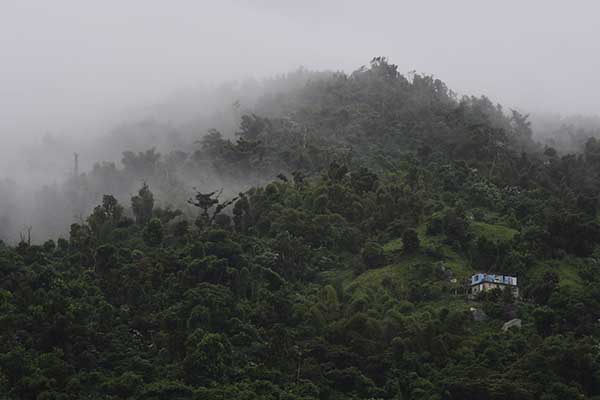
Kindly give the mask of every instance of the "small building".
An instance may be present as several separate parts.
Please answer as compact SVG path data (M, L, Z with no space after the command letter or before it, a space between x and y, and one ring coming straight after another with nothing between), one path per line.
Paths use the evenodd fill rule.
M489 291L494 289L511 290L514 297L518 297L519 293L518 288L517 277L504 275L479 273L472 276L470 281L469 296L473 297L479 294L479 293Z

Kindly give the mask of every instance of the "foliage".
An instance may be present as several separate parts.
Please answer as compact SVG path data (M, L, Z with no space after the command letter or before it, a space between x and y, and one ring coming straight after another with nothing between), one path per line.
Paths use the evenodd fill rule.
M107 187L146 178L154 187L173 190L176 207L159 207L145 183L126 209L114 195L105 195L87 218L71 225L68 238L37 245L25 240L13 247L0 242L0 391L5 398L210 399L523 399L594 398L600 396L599 332L600 300L600 230L596 219L599 145L591 140L582 155L562 156L534 145L527 117L514 111L509 115L485 98L458 98L438 79L419 75L404 77L384 58L374 58L370 65L352 73L319 75L294 90L262 101L256 109L280 111L244 115L234 141L213 130L201 140L195 154L124 153L123 168L101 163L89 175L106 178ZM476 302L466 298L464 278L480 270L518 275L522 299L515 299L501 292L486 294ZM191 201L174 171L187 170L201 174L207 167L218 170L225 182L264 180L236 195L234 190L197 190ZM501 331L503 322L519 317L523 328ZM488 320L473 321L471 306L486 312ZM90 176L83 173L73 185L83 185Z

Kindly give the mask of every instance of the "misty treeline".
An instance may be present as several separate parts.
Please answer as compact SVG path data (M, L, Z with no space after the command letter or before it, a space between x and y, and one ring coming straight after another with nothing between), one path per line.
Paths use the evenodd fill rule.
M314 72L305 69L263 81L248 80L224 85L212 90L200 88L180 92L139 115L140 121L124 122L107 134L88 142L78 138L46 136L40 145L25 148L21 159L4 168L12 178L0 179L0 239L15 241L28 231L37 240L66 233L71 222L82 220L107 192L124 202L146 182L152 187L160 204L189 212L187 201L197 189L206 191L221 189L230 197L242 190L267 181L282 173L312 173L336 158L358 161L373 150L383 165L400 155L406 146L420 145L424 149L435 147L448 152L451 157L477 159L481 154L472 153L470 148L486 142L484 151L499 158L503 152L543 152L543 145L557 149L558 153L585 151L588 138L599 136L600 126L597 119L580 117L562 118L543 115L536 120L542 145L534 142L528 116L493 103L486 97L458 97L440 80L417 74L402 75L382 58L375 58L371 64L352 73ZM73 153L78 153L80 168L74 165Z
M579 153L583 152L590 138L600 139L600 116L573 115L564 117L556 114L547 114L541 113L532 116L531 120L536 134L536 139L542 143L557 150L560 154Z
M243 115L250 113L260 102L301 87L311 78L329 76L329 72L312 72L299 68L295 72L260 81L250 79L224 84L214 88L201 86L179 91L162 102L140 110L136 110L107 133L96 136L83 132L72 135L46 133L40 142L22 146L13 154L0 161L0 239L14 242L29 230L36 241L67 234L70 223L82 220L107 192L124 202L146 182L152 185L159 203L185 208L189 197L198 189L214 190L223 187L228 196L262 181L266 175L249 173L240 180L216 170L200 153L202 146L199 142L204 134L217 129L227 137L234 137ZM78 155L78 169L75 164L74 153Z

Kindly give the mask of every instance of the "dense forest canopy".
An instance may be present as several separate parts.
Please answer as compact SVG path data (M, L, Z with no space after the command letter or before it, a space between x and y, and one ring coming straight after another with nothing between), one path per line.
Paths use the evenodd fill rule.
M458 97L440 80L424 74L403 75L387 59L379 57L352 73L299 71L252 89L252 100L233 101L224 122L200 132L151 121L121 127L118 136L144 141L147 133L168 145L150 142L144 150L123 148L120 163L101 161L88 170L76 170L65 183L41 186L30 210L60 233L58 224L72 216L69 231L59 238L30 240L36 226L21 230L18 243L0 242L0 392L7 399L433 399L600 399L600 227L598 216L600 145L594 122L562 121L579 131L577 146L561 147L552 141L536 141L528 115L495 104L486 97ZM478 271L518 276L520 298L496 289L468 299L467 280ZM20 204L15 182L1 181L0 186L0 234L9 237L17 227L11 218ZM503 330L503 323L517 318L523 325Z

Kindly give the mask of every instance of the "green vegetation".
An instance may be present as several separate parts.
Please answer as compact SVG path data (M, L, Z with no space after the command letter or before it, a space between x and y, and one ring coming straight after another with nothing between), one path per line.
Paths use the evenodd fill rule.
M561 157L534 144L526 117L514 111L509 115L485 98L456 98L441 81L419 74L408 80L383 58L375 58L370 65L351 74L318 75L300 88L266 100L258 107L265 115L245 115L235 141L214 130L202 138L197 152L164 159L157 153L124 154L124 168L103 166L70 182L79 195L89 182L146 180L129 205L120 202L108 192L87 218L71 225L69 237L36 245L25 238L15 247L0 242L0 399L248 399L289 400L388 399L475 400L600 399L600 274L598 204L600 145L592 140L582 154ZM226 183L270 177L267 183L228 197L222 191L198 192L180 208L157 207L152 184L182 193L178 171L216 169ZM519 301L495 291L474 301L466 300L466 279L477 270L518 275L522 297ZM502 323L517 317L524 326L502 332ZM474 321L471 306L485 312L486 320Z
M484 237L489 240L496 242L504 242L512 240L518 233L518 231L501 225L495 225L482 222L475 222L472 224L472 228L475 235L479 237Z

